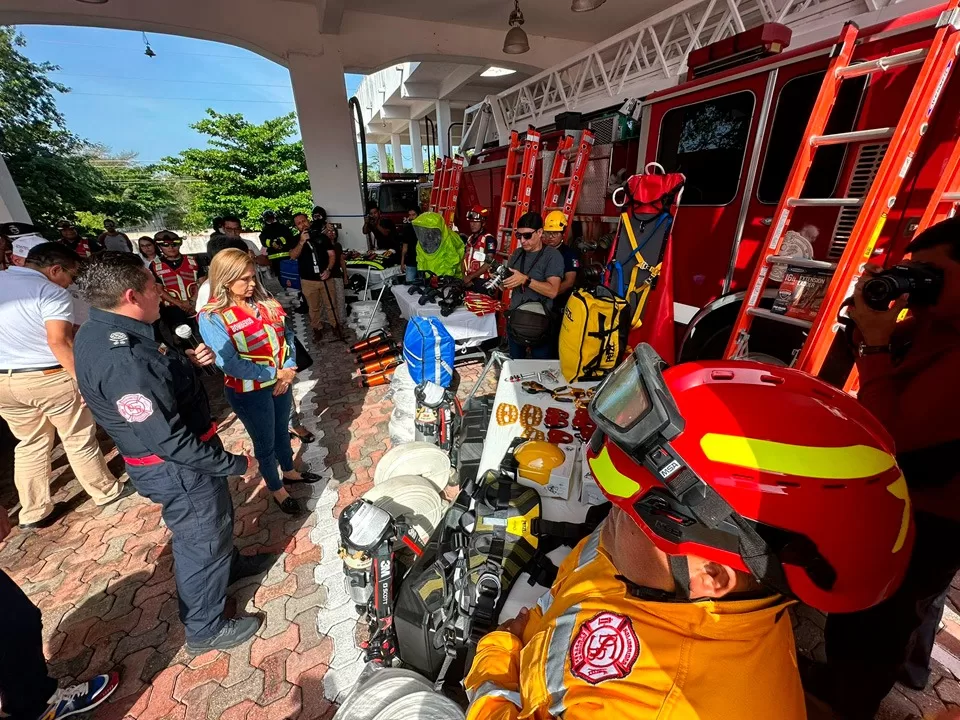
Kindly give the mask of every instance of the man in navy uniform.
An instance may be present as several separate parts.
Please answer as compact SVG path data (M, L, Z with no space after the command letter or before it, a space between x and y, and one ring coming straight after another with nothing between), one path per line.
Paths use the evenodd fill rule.
M97 421L113 439L126 462L129 477L140 494L162 505L162 516L172 535L175 578L180 602L180 616L186 628L187 650L193 654L236 647L251 638L260 628L260 619L250 616L227 619L223 617L228 584L242 577L265 571L277 558L271 555L240 556L233 544L233 508L227 482L228 475L241 475L249 468L249 457L227 453L216 433L207 396L192 366L211 364L214 352L202 345L185 357L175 349L155 341L152 325L160 316L159 285L135 254L107 252L95 257L82 271L77 283L91 307L90 317L77 334L74 348L78 384L83 397Z

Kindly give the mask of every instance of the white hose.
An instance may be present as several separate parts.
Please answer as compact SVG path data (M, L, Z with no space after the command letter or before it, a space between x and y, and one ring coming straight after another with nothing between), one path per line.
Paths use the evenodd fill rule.
M433 444L425 442L410 442L393 448L382 457L375 470L374 481L375 486L393 477L404 475L419 475L428 479L435 485L438 491L443 491L447 486L452 472L449 457L445 452Z

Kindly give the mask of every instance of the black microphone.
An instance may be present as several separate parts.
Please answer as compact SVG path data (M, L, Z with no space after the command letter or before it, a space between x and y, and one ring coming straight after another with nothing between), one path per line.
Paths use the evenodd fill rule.
M177 326L174 331L177 337L186 342L194 349L200 346L193 334L192 328L187 324L182 324ZM200 368L207 374L216 374L216 371L209 366L204 366Z

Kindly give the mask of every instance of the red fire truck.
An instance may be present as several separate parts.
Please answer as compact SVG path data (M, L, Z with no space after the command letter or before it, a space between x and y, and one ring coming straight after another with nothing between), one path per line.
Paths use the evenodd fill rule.
M678 328L678 360L722 357L799 146L837 40L789 49L789 28L767 25L691 53L686 82L643 98L639 127L613 109L582 118L582 127L591 127L597 137L574 220L572 237L595 242L615 231L619 213L610 194L624 178L656 160L669 172L683 172L687 181L673 231L674 312ZM820 149L804 187L802 198L862 198L877 172L920 69L919 61L844 82L827 130L830 135L881 127L891 132ZM907 169L904 186L882 229L880 247L889 244L891 255L898 256L910 239L960 132L960 72L954 72L945 87L916 156ZM929 44L943 8L935 7L862 30L853 63L906 53ZM860 213L860 206L835 203L796 208L790 227L812 241L815 260L838 260ZM476 203L499 208L506 148L487 149L471 157L463 175L456 219L462 228L466 209ZM802 329L756 318L750 355L788 362L803 340ZM542 189L561 131L543 127L542 157L534 187ZM776 289L766 291L766 308L772 303ZM543 192L534 192L536 210ZM598 253L594 258L603 263L606 254Z

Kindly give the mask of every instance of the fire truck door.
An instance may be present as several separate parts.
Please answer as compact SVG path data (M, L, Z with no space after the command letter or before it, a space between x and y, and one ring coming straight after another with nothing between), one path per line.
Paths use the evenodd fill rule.
M668 96L650 106L650 133L645 162L657 161L669 172L682 172L686 177L686 184L673 229L673 248L674 308L676 321L685 325L705 305L722 294L729 260L744 199L748 194L748 170L759 130L763 102L767 93L768 73L759 73L704 89L695 89Z

